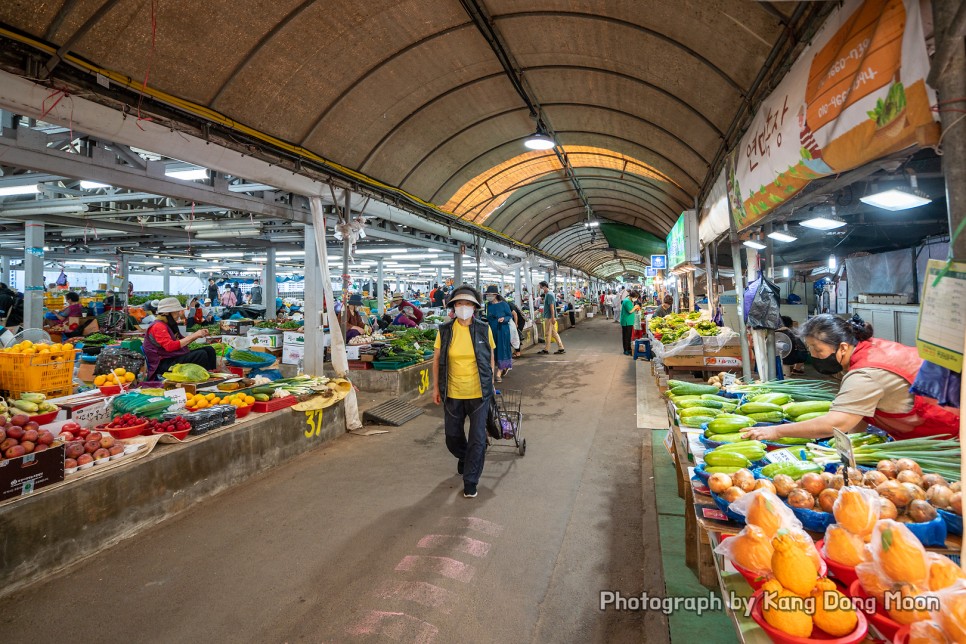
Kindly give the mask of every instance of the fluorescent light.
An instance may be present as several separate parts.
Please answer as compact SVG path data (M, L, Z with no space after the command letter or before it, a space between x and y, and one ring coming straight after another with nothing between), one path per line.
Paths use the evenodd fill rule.
M836 259L834 255L833 255L829 257L828 266L829 270L831 271L835 271L836 269L837 263Z
M30 185L10 186L0 187L0 196L26 195L39 193L39 186L35 183Z
M112 186L105 184L93 181L82 180L80 183L80 188L86 190L111 188Z
M774 231L766 235L770 238L782 242L787 242L785 243L796 241L798 238L785 232Z
M759 242L752 240L748 240L744 242L743 241L743 245L757 250L761 250L766 248L766 245L762 244Z
M175 271L181 271L185 270L184 267L183 267L177 266L179 267L169 267L170 270Z
M584 223L584 227L589 228L595 227L599 227L600 223L599 221L589 221L591 222L586 222Z
M387 247L383 248L365 248L356 250L354 254L401 254L408 253L408 249L403 247Z
M166 171L165 174L168 177L186 181L203 180L208 178L208 170L201 168L196 169L173 171Z
M859 200L868 205L891 211L899 211L913 208L925 205L931 202L931 199L923 195L894 188L859 198Z
M247 229L208 230L193 234L196 239L213 239L231 237L247 237L260 235L262 232L260 228L251 228Z
M790 271L788 267L784 267L782 270L782 276L787 279L790 275Z
M276 252L276 257L285 257L304 256L306 251L282 251Z
M43 205L43 201L30 202L29 206L7 208L0 211L0 215L13 216L24 216L50 214L68 214L86 212L88 209L87 205L82 203L66 203ZM110 230L109 225L105 224L103 229ZM112 230L111 234L115 234Z
M846 222L837 218L818 216L800 222L800 225L809 228L820 230L832 230L840 227L846 225Z
M451 266L455 264L454 260L437 260L433 261L430 261L429 264L432 265L447 266Z
M200 257L207 258L212 258L235 257L243 257L245 253L241 252L210 252L208 253L201 253Z
M137 262L141 265L151 265L155 266L162 265L162 262L152 261L144 261L140 262Z
M437 256L433 254L398 254L390 256L390 259L417 260L415 259L435 259Z
M548 150L555 147L555 142L548 135L538 132L529 137L524 141L524 145L529 149L534 150Z

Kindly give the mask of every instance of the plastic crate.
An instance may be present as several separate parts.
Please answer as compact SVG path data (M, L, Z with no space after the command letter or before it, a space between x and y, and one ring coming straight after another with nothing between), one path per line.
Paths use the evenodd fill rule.
M0 353L0 393L8 397L17 398L23 393L30 392L40 393L53 397L67 395L73 393L73 377L76 353L72 350L57 354L28 355L12 353Z
M261 413L277 411L278 410L293 406L298 403L298 398L295 396L287 396L282 398L273 398L266 402L256 401L252 407L253 411Z
M374 369L382 371L398 370L417 364L415 360L402 362L375 362L371 363Z

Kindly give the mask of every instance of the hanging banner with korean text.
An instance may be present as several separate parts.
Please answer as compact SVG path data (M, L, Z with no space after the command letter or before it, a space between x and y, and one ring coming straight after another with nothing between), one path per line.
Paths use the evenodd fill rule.
M727 171L728 193L737 230L744 230L802 190L812 180L846 171L907 148L935 144L938 138L937 116L930 108L936 102L935 92L925 84L929 66L918 0L849 0L831 14L809 47L761 106L737 148L733 151Z

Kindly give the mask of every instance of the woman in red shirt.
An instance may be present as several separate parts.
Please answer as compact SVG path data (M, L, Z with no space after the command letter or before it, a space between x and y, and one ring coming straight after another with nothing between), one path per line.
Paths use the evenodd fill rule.
M178 326L185 321L184 310L177 298L169 297L161 300L157 308L158 317L148 329L143 346L143 350L147 361L147 380L153 380L170 369L173 365L181 363L192 363L197 364L210 371L216 369L216 353L210 345L194 350L189 350L188 346L194 341L208 336L208 331L205 327L183 337Z

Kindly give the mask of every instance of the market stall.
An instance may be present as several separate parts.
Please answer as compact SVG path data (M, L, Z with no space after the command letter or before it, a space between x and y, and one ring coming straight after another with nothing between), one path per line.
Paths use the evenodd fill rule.
M927 620L943 613L928 602L947 602L964 590L959 554L962 544L962 513L958 440L893 441L876 429L850 435L844 441L795 439L762 442L742 439L743 432L752 426L797 421L827 412L835 387L800 380L725 387L670 380L668 415L671 428L666 445L676 467L679 494L686 501L686 561L704 585L721 590L725 608L742 642L785 641L791 636L813 638L837 637L859 642L867 635L889 640ZM858 599L857 607L831 613L769 614L763 593L823 598L826 594ZM903 554L894 557L889 547Z

